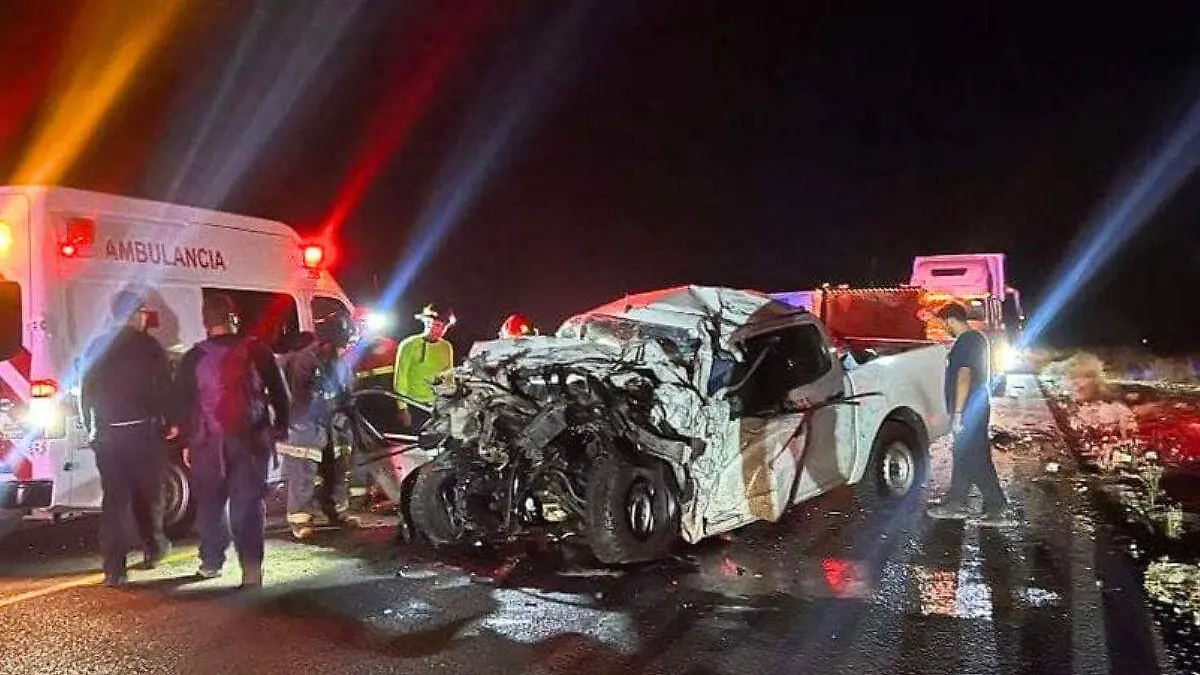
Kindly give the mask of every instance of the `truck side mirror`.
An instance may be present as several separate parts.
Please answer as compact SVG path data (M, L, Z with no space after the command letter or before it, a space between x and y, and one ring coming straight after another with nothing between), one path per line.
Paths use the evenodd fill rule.
M853 370L859 366L852 353L848 351L842 355L840 360L841 362L842 369L847 372Z

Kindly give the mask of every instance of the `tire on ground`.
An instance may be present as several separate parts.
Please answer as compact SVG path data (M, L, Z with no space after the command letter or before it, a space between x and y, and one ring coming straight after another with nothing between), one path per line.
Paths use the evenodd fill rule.
M656 460L648 460L645 464L636 465L616 451L601 454L596 460L588 482L587 505L587 539L596 558L604 564L620 564L649 561L665 557L678 540L680 529L680 517L677 494L668 467ZM643 525L637 530L633 525L635 518Z
M454 468L428 464L417 469L408 503L409 515L417 534L430 543L436 545L447 545L459 543L463 540L465 533L462 523L456 523L449 512L445 494L446 488L455 478Z
M189 473L180 456L168 463L164 477L163 494L163 524L165 534L172 539L185 537L191 535L196 515L195 494L190 483Z
M856 495L862 502L892 504L902 502L920 495L927 480L929 467L927 443L923 444L915 430L905 423L895 420L888 420L882 424L874 442L867 468L862 478L855 486ZM908 470L911 480L899 480L905 462L908 462ZM898 480L889 482L887 472ZM905 483L908 488L900 489Z

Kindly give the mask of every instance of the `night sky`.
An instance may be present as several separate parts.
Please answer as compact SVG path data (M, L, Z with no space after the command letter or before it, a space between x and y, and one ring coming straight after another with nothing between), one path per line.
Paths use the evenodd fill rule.
M625 293L688 282L788 291L827 282L892 283L904 281L915 254L1002 250L1030 311L1099 209L1200 95L1200 3L946 3L544 1L413 2L355 1L258 3L213 1L193 3L59 183L281 219L308 233L318 231L344 205L338 276L357 301L370 303L431 225L448 231L399 297L397 310L405 319L427 301L455 309L461 320L456 342L493 334L506 313L521 310L547 331L568 315ZM1144 338L1163 350L1196 348L1200 327L1192 297L1200 279L1200 181L1191 178L1052 325L1048 338L1062 344L1134 343ZM0 3L0 80L18 102L0 116L0 172L11 176L46 110L81 3L20 1ZM226 76L239 52L243 69Z

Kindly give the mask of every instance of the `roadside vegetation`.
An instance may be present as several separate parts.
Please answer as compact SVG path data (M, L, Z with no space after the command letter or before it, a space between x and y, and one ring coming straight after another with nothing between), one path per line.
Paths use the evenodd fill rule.
M1096 475L1095 489L1135 536L1130 553L1145 560L1144 586L1148 595L1185 623L1200 628L1200 372L1200 359L1184 357L1167 359L1132 350L1060 354L1041 367L1040 380L1059 422L1085 468Z

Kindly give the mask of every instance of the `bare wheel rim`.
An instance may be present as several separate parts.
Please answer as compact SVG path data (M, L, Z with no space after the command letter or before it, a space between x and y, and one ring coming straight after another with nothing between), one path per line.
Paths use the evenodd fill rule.
M905 443L898 440L888 445L884 450L881 466L881 479L884 486L889 493L894 496L904 496L910 492L915 482L916 474L916 462L912 449Z
M641 540L649 539L656 532L655 503L656 492L652 483L644 478L639 478L630 486L626 500L626 508L627 522L633 534Z
M164 485L164 520L167 525L174 525L182 521L185 516L191 498L190 491L190 485L183 469L177 465L171 464L168 469Z

